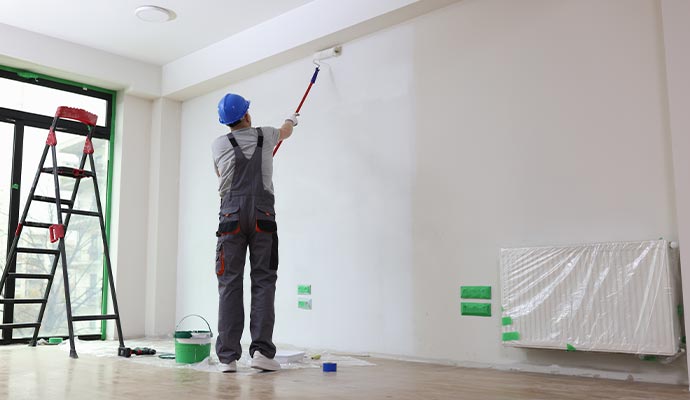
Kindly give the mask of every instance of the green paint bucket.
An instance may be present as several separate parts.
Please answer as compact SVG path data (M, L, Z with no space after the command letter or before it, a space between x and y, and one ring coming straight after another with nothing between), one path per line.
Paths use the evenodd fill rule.
M186 316L177 324L174 335L175 341L175 359L177 363L189 364L199 362L210 356L212 336L213 336L209 323L202 316L195 314L191 314ZM192 316L200 318L206 323L208 330L178 330L184 320Z

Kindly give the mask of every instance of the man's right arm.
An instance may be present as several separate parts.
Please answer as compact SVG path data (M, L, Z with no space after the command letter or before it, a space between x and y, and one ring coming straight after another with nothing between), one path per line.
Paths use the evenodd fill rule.
M298 114L293 114L286 119L284 123L279 130L280 131L279 140L280 141L284 140L290 137L293 131L294 126L297 126L298 122L297 118Z

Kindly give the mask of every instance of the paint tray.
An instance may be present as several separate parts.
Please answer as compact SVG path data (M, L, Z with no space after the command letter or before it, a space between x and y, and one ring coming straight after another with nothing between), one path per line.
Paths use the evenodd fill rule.
M295 363L300 362L304 359L305 355L305 351L287 350L278 350L274 358L278 363L283 364Z

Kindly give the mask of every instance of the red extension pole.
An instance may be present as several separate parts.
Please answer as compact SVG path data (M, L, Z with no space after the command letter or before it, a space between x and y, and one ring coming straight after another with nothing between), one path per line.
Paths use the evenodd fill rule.
M319 72L320 71L319 67L316 67L315 71L311 79L310 83L305 92L295 112L295 113L299 113L312 87L315 83ZM273 155L274 157L283 142L281 139L276 146L273 151Z

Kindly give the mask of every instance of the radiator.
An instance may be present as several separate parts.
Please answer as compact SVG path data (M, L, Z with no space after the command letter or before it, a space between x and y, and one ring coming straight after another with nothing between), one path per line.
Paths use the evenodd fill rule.
M679 351L681 335L680 310L680 284L678 252L670 247L667 240L596 244L556 247L510 248L500 249L502 308L502 339L505 346L658 355L674 355Z

